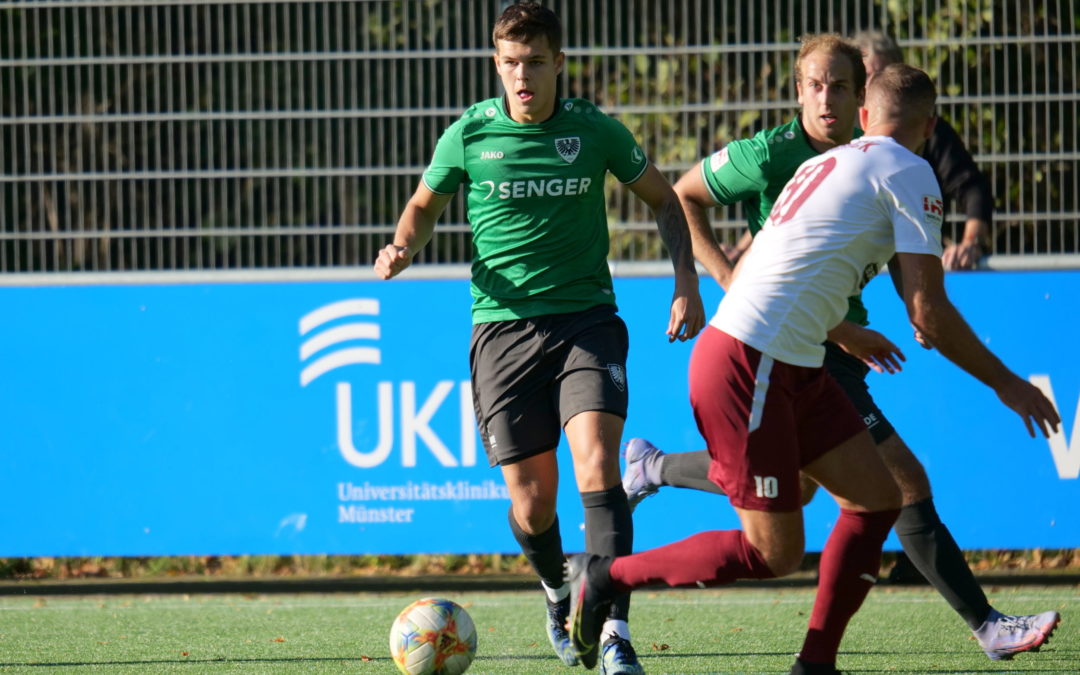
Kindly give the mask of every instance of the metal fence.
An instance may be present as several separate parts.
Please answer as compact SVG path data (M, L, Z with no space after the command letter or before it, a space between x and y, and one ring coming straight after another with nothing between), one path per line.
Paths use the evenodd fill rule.
M398 214L414 188L441 132L473 101L499 94L491 60L490 26L505 3L494 0L435 1L43 0L0 3L0 272L253 269L366 266L390 236ZM717 1L567 0L549 3L565 21L567 62L562 93L591 98L633 130L656 163L673 179L719 145L788 120L796 111L791 68L799 34L879 28L897 37L908 61L931 72L942 91L941 112L959 131L995 189L994 258L1047 253L1080 254L1080 142L1077 137L1080 22L1074 0L1003 2L960 0L917 3L834 0ZM609 190L613 260L657 260L664 254L650 216L624 189ZM421 262L464 262L472 255L463 199L453 200ZM715 214L722 236L733 237L743 226L739 206Z

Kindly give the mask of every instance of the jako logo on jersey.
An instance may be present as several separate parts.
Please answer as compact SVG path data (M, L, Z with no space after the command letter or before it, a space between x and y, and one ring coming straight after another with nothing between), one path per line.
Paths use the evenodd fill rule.
M573 163L579 154L581 147L581 142L579 137L567 137L565 138L559 138L554 140L555 147L559 155L568 163Z
M935 225L940 226L943 220L943 204L941 199L933 195L923 195L922 201L923 203L924 217L927 222Z
M501 151L482 151L480 155L480 159L503 159L505 154Z
M644 159L644 155L638 147L634 147L632 151L631 156L632 162L636 164L641 163Z
M572 196L586 193L591 185L591 178L587 177L582 178L550 179L507 181L496 184L492 181L482 181L478 185L487 187L488 193L484 198L485 202L498 192L498 198L503 200L550 196Z

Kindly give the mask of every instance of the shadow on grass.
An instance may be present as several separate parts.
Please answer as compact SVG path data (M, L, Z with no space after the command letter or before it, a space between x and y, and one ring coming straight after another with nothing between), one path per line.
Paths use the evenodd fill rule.
M36 668L118 666L134 666L175 665L188 664L192 665L223 664L277 664L332 663L353 664L358 667L365 663L382 663L393 664L391 657L350 657L300 657L278 658L228 658L224 657L129 660L124 661L118 660L51 662L0 662L0 668L18 667L23 668ZM553 659L550 655L506 655L478 657L473 663L507 661L548 661Z
M281 658L227 658L223 657L194 659L190 658L164 659L81 661L57 662L0 662L0 668L9 667L33 668L38 667L81 667L104 666L129 666L176 665L185 664L196 665L236 663L243 664L333 663L338 662L343 663L382 662L393 663L389 657L372 657L365 659L351 657L303 657Z
M1080 673L1080 649L1064 649L1047 646L1045 650L1037 653L1025 653L1010 661L986 661L983 665L975 667L926 669L925 665L914 665L904 668L903 661L911 655L907 652L865 651L846 651L841 653L838 665L844 674L867 673L881 674L881 668L860 668L844 663L845 656L884 657L894 657L889 666L888 673L916 673L920 675L950 675L966 673L1051 673L1064 675ZM790 655L788 651L770 652L674 652L665 650L654 652L643 652L639 654L643 659L669 662L675 668L681 659L716 659L756 657L780 657ZM928 652L920 651L919 656L927 656L935 653L947 658L956 658L957 654L951 651ZM720 669L703 673L695 671L695 675L710 675L714 673L733 673L738 671Z

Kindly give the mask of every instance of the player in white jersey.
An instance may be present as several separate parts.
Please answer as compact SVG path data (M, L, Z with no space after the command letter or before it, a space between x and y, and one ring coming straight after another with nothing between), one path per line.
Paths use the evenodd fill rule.
M806 161L788 183L756 239L711 324L773 358L794 365L813 367L822 365L825 353L823 338L848 312L847 298L860 292L896 252L941 255L942 202L938 185L929 164L888 136L864 137Z
M646 586L708 587L740 579L782 576L799 569L804 543L799 476L800 469L834 496L841 512L820 557L818 592L804 642L791 674L836 673L835 659L844 630L876 580L883 542L900 509L901 495L851 402L822 366L825 332L843 317L846 297L866 283L881 264L893 258L902 277L902 293L911 322L942 354L995 390L1002 402L1019 414L1030 432L1056 430L1060 420L1050 401L1035 387L1009 370L981 343L945 295L940 257L940 194L928 165L913 154L933 130L935 90L928 76L918 69L896 63L883 70L869 86L859 122L866 133L862 141L808 161L785 188L709 327L699 337L690 362L690 402L711 457L709 477L727 492L744 529L704 532L657 549L622 557L582 556L572 559L569 573L577 588L571 635L576 645L595 642L612 595Z
M881 455L901 489L903 504L894 529L902 548L888 577L894 583L922 574L966 623L989 659L1010 659L1020 652L1039 650L1061 618L1054 610L1028 615L1006 615L991 605L937 509L926 470L874 400L865 377L870 370L898 372L903 355L886 337L867 328L866 311L858 294L849 299L846 320L830 331L830 341L825 343L824 366L845 391L867 425ZM864 82L887 64L901 61L898 49L886 59L876 58L877 44L861 54L867 78L858 73L859 50L838 36L825 34L804 36L794 67L801 108L799 116L785 124L733 142L686 173L676 184L691 226L696 256L719 284L727 288L733 272L713 234L705 212L715 204L745 203L750 232L758 232L787 184L804 161L853 140L857 116L864 92ZM708 451L666 453L643 438L633 438L626 444L623 483L631 508L666 485L724 494L720 487L707 478L711 460ZM966 205L976 230L990 221L985 182L952 130L940 117L919 155L929 163L941 188L946 210L950 199ZM961 260L973 252L975 247L945 247L942 260ZM806 478L801 484L804 504L812 498L817 485Z

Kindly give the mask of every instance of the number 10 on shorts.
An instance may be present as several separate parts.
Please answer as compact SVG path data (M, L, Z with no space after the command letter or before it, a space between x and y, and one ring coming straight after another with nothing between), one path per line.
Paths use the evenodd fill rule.
M756 497L775 498L778 496L778 482L775 476L759 476L755 475L754 478L756 489Z

